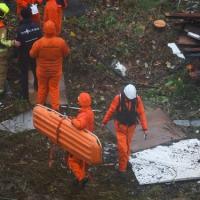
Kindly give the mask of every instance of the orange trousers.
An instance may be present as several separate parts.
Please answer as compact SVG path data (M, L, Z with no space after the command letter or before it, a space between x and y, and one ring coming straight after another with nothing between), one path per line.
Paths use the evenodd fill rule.
M61 75L57 75L39 74L37 72L38 85L37 102L39 104L44 104L47 98L47 97L49 93L52 110L53 109L58 111L59 110L60 102L59 104L60 98L59 84L61 77Z
M69 155L68 158L67 163L69 168L73 173L78 181L80 181L84 178L85 178L87 174L88 166L85 161L80 160L75 157L71 155Z
M117 141L118 152L119 166L119 170L120 172L124 172L126 171L129 158L131 151L131 145L132 139L134 135L135 131L135 125L133 125L129 127L125 125L121 124L117 121L115 119L115 125Z

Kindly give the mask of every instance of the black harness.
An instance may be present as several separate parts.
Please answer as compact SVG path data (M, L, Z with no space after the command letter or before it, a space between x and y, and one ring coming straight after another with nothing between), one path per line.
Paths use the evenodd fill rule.
M117 108L117 113L116 111L115 119L119 121L120 123L125 125L130 126L134 124L138 124L138 114L136 110L137 106L137 98L133 99L134 100L129 100L126 98L124 93L122 92L120 95L120 99L119 104ZM131 104L131 108L129 109L127 108L126 103L127 99Z

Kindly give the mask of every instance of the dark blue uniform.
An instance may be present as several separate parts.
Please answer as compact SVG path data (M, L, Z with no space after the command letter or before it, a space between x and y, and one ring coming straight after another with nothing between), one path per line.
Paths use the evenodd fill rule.
M31 69L33 73L34 77L34 87L37 91L37 87L36 68L36 64L35 59L34 59L29 56L29 52L34 42L39 39L42 35L41 30L39 25L33 22L29 19L26 19L22 20L17 31L17 35L16 40L20 42L21 44L21 46L19 48L19 65L21 73L20 81L21 83L21 92L22 98L27 99L28 99L28 73L29 69Z

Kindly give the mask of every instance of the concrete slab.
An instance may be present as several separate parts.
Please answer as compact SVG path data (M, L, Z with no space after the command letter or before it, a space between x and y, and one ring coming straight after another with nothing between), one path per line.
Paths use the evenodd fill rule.
M32 121L32 110L30 110L16 116L11 119L1 122L0 123L0 130L4 131L8 131L12 133L22 132L25 131L34 129ZM34 79L31 71L29 71L29 99L32 105L36 104L36 93L33 86ZM62 76L60 83L60 103L63 104L67 104L66 92L65 87L64 76ZM47 104L50 104L49 97L47 100Z
M132 165L133 172L134 172L137 179L140 185L160 183L180 181L191 180L195 180L200 179L200 140L196 139L187 139L189 140L184 140L174 143L169 146L158 146L155 148L146 150L132 154L129 161Z
M0 130L5 131L11 132L12 133L16 133L31 130L35 129L34 128L32 120L32 110L29 110L8 120L4 121L0 123Z
M162 144L177 140L179 140L185 137L185 134L176 126L173 123L167 115L160 108L156 108L156 109L148 107L149 108L146 108L147 119L148 121L149 133L147 137L147 140L144 140L143 132L140 125L137 126L135 136L132 143L132 147L131 148L133 152L137 152L137 151L146 149L154 147L160 144ZM110 130L113 135L115 135L114 124L112 119L107 125L106 127Z

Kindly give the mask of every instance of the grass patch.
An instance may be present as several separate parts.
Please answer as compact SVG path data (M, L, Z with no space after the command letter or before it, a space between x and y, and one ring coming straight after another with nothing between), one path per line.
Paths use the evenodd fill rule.
M124 3L125 7L130 8L128 9L132 8L130 9L135 8L137 8L141 10L147 11L148 10L154 9L160 6L168 8L171 7L171 3L167 0L125 0Z
M184 113L190 112L196 110L196 108L199 108L200 102L200 88L188 78L186 73L184 71L179 74L176 74L169 77L165 81L160 87L148 90L146 94L144 94L144 98L152 103L161 105L165 107L169 107L170 113L174 114L172 112L179 109L180 113ZM200 115L198 116L198 111L196 117L199 117L200 117Z

